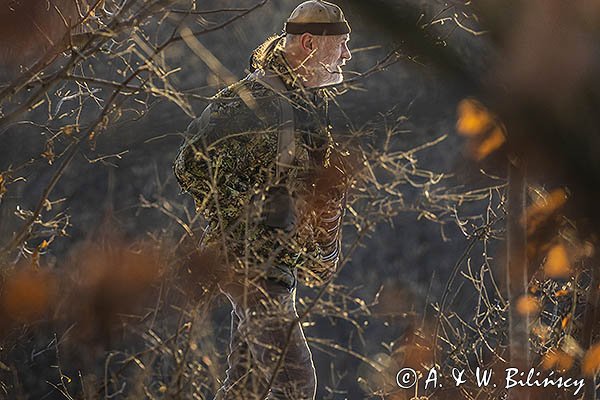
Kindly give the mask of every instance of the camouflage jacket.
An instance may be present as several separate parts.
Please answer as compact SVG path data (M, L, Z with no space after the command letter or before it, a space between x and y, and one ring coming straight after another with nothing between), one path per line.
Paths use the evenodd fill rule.
M198 211L204 215L210 224L203 245L216 245L224 252L227 268L249 277L264 276L281 281L290 288L294 286L298 275L307 285L318 285L328 280L336 269L339 260L341 223L344 212L348 182L338 161L341 155L332 139L327 114L327 92L320 90L307 91L297 84L281 53L277 53L268 66L270 72L276 74L291 91L286 92L284 97L255 79L254 73L220 91L200 117L192 121L188 128L187 136L174 163L174 172L181 187L193 196ZM284 101L289 101L293 108L295 149L293 165L278 179L276 168L278 141L281 129ZM274 216L278 223L270 223L269 215Z

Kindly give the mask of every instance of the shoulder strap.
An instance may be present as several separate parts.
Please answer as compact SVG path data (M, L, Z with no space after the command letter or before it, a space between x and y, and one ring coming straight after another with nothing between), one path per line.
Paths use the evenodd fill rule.
M201 142L204 146L208 146L206 134L206 130L209 124L211 115L212 103L209 103L203 111L200 116L192 120L188 126L186 130L189 136L185 139L186 145L189 140L197 137L196 135L200 134Z
M280 77L276 74L269 71L257 70L252 75L253 78L264 86L272 90L280 96L281 123L278 132L278 153L276 163L276 179L279 181L284 172L293 166L295 155L295 142L294 133L295 129L294 120L294 111L288 99L283 93L287 92L287 89Z

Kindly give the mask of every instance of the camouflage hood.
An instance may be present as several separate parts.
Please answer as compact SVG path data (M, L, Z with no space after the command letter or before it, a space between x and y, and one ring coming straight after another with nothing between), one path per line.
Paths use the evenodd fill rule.
M289 89L298 89L302 87L299 76L293 70L286 60L284 51L285 35L275 35L268 38L252 52L250 59L250 71L253 72L258 69L271 70L277 73L282 79Z

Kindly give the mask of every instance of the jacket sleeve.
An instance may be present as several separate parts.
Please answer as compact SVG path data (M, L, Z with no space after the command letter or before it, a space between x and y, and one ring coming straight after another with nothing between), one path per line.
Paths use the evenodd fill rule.
M201 116L191 121L184 134L185 138L173 163L173 172L182 190L191 194L198 206L206 196L209 191L208 181L210 182L207 165L207 159L201 156L206 153L206 137L208 130L212 105L206 107Z
M318 285L327 282L338 269L341 255L341 243L343 219L346 209L349 182L346 170L341 162L341 158L334 156L334 160L329 167L322 168L315 173L312 185L313 189L309 206L310 212L310 222L314 236L314 247L312 251L315 260L310 267L310 271L304 273L305 279L309 284Z

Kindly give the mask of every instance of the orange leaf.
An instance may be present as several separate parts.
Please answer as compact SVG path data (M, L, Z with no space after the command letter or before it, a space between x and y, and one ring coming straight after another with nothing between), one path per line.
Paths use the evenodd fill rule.
M489 130L493 123L493 117L485 107L479 102L473 99L465 99L460 102L458 106L458 120L456 125L456 129L458 133L464 136L471 137L482 135L488 130Z
M571 269L569 260L567 252L563 245L559 244L554 246L549 250L546 261L544 265L544 270L547 276L551 278L564 278L568 277L571 273Z
M600 343L597 343L588 349L583 359L581 368L584 375L590 377L594 376L598 371L600 367Z
M530 235L538 229L538 227L567 202L567 194L564 189L560 188L554 190L546 196L536 201L530 206L529 206L521 223L526 224L528 236Z
M551 213L555 211L566 203L567 195L564 189L560 188L554 190L545 197L535 202L528 210L528 214Z
M561 371L567 371L571 369L574 363L574 359L570 355L566 353L561 350L556 349L552 349L545 354L542 363L543 368L547 370L551 369L555 369Z
M540 307L539 303L535 297L527 295L525 295L518 299L516 306L517 310L520 314L525 315L533 314L539 311Z
M7 280L5 284L0 303L5 312L13 319L23 322L31 321L40 317L49 307L53 297L55 286L53 277L48 274L28 269L23 269L12 274Z
M546 353L543 358L542 365L543 368L547 370L554 368L558 361L559 355L558 357L558 352L556 349L552 349Z
M496 126L489 136L486 138L473 149L474 154L473 155L476 160L480 161L499 148L500 148L505 141L505 135L502 128L498 126Z
M563 371L567 371L571 369L573 367L574 361L573 357L561 351L559 354L559 359L557 365L557 369Z
M529 288L529 292L532 294L536 294L538 292L539 288L540 287L536 284L535 284L530 287Z
M571 315L570 313L562 319L561 324L561 328L564 330L568 324L571 320Z

